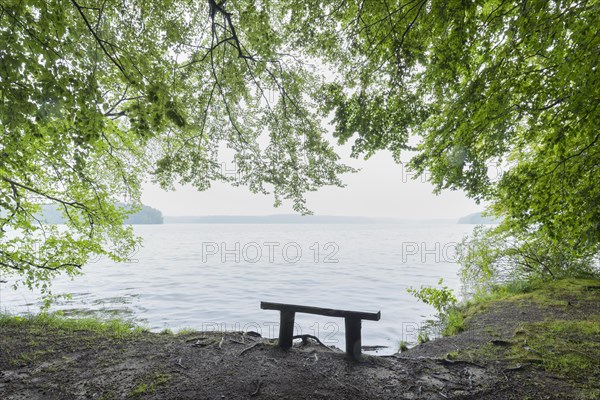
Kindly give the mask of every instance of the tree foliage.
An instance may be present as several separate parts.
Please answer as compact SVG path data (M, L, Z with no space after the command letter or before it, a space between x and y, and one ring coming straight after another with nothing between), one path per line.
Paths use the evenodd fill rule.
M600 26L599 1L523 0L399 0L265 1L111 0L0 0L0 125L3 131L0 146L0 260L2 267L26 276L29 283L44 281L59 270L75 273L91 254L106 254L122 260L137 242L129 230L121 225L127 213L114 205L124 197L138 207L140 182L149 177L168 189L176 181L205 190L215 179L247 186L255 192L273 192L276 204L289 198L297 211L307 212L304 194L325 185L342 185L339 176L352 169L340 164L322 126L331 121L338 143L353 143L353 156L366 156L389 149L398 161L404 152L414 156L410 164L417 172L429 171L435 190L464 190L471 198L492 202L491 211L504 219L500 229L515 238L542 237L550 244L597 251L600 238L599 74L600 38L593 27ZM34 220L40 204L50 201L62 207L69 224L67 228L48 227ZM224 175L217 155L225 149L240 172L237 177ZM498 179L491 179L489 169L504 171ZM32 251L39 244L45 251Z
M515 234L514 230L501 226L490 229L483 226L477 226L471 237L465 238L460 244L458 250L461 268L459 273L465 294L471 295L478 292L486 292L500 284L538 283L544 281L568 278L588 278L597 276L599 271L600 254L597 247L573 247L568 237L557 240L544 235L544 230L537 230L527 234Z
M448 288L447 286L442 286L443 282L443 279L439 279L438 284L439 288L421 286L421 289L407 288L408 293L410 293L419 300L434 307L440 315L448 312L451 307L455 306L458 300L453 293L453 290Z
M324 185L341 185L338 175L351 170L340 164L316 115L311 90L319 87L309 65L289 49L280 24L286 10L248 1L237 2L231 11L213 1L201 2L166 0L148 2L105 0L1 0L0 5L0 125L2 130L0 176L0 262L3 269L24 276L24 283L45 285L59 271L75 274L90 256L107 255L116 260L125 259L137 243L130 229L121 225L127 213L115 203L124 200L139 208L140 183L149 176L168 189L176 181L205 190L215 179L248 186L253 192L274 192L276 204L290 198L296 210L307 213L303 195ZM60 206L68 223L66 228L47 225L35 218L43 202ZM239 172L235 177L226 175L217 154L227 147Z
M324 109L333 112L337 136L342 142L355 137L354 153L368 156L379 149L389 149L398 159L403 150L417 150L410 164L419 174L427 171L436 190L463 190L473 199L489 201L491 214L502 218L502 224L488 234L499 247L490 248L489 252L504 249L507 242L513 250L529 254L537 247L538 261L527 260L539 270L545 270L551 257L554 271L570 269L565 265L581 265L586 272L600 250L600 137L598 129L600 118L600 38L593 27L600 26L600 3L596 1L423 1L384 2L358 2L355 7L343 5L341 13L344 43L337 55L340 79L329 86Z

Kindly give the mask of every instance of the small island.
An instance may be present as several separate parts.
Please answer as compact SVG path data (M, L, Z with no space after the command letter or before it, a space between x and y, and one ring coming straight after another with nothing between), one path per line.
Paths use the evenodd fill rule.
M486 216L482 213L473 213L462 217L458 220L458 224L489 224L491 225L500 223L498 219L488 216Z
M123 223L129 225L154 224L164 224L163 216L161 211L155 208L146 205L142 205L141 209L135 213L131 214ZM60 208L51 204L46 204L42 206L41 211L37 217L41 220L48 224L63 224L66 222ZM118 207L126 207L126 204L119 203Z

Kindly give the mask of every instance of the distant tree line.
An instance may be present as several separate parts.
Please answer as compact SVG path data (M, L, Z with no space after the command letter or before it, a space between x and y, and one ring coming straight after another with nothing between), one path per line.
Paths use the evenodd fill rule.
M150 206L142 205L140 210L128 216L123 223L132 225L141 224L163 224L163 216L161 211ZM37 218L42 221L49 224L66 224L66 219L58 206L50 204L46 204L41 207L41 210ZM117 205L126 209L126 205L121 203Z

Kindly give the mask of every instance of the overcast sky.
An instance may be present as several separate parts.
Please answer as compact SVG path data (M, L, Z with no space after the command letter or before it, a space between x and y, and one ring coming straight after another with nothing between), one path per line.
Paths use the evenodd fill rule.
M433 188L424 175L412 181L406 168L395 163L389 153L382 151L367 161L349 158L349 148L340 148L339 152L345 162L362 170L354 174L346 174L342 180L348 185L344 188L328 187L307 195L307 206L317 215L385 217L408 219L457 218L472 213L482 211L484 207L467 198L462 191L447 191L437 196L432 193ZM145 204L159 209L167 216L247 215L294 214L290 202L285 202L280 208L273 208L273 195L252 194L247 188L241 187L237 188L221 183L215 183L209 191L199 192L191 187L178 186L175 192L167 192L149 183L145 184L142 200Z

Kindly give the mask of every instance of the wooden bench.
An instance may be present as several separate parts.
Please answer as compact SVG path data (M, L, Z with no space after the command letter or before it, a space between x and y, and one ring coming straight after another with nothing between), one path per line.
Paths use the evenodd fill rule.
M286 349L292 347L295 313L304 313L344 318L345 320L345 331L346 353L356 359L360 358L361 352L361 326L362 320L369 320L376 321L380 320L381 312L374 313L340 310L307 306L267 302L261 302L261 309L270 310L276 310L280 311L280 322L278 346Z

